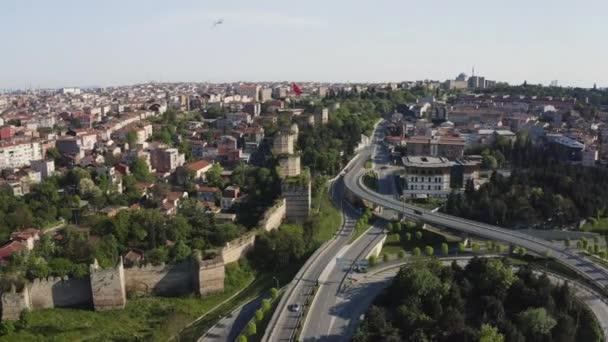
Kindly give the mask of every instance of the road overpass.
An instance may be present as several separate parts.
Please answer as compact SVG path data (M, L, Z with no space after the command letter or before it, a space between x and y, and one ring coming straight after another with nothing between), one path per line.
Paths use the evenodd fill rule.
M375 204L384 208L393 210L404 215L429 224L462 232L523 247L532 252L542 255L548 252L557 261L576 272L591 282L603 288L608 284L608 270L587 260L579 251L566 248L521 232L441 213L423 209L403 202L393 197L375 192L364 185L362 177L366 171L363 167L364 163L369 159L375 146L372 145L360 152L349 171L344 176L345 187L354 195L359 198Z

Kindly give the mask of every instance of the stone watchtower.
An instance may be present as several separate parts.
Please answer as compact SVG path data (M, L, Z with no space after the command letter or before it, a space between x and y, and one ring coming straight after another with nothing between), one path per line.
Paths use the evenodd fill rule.
M90 266L90 276L91 288L94 310L99 311L118 309L124 309L126 302L125 280L122 257L121 257L116 267L101 269L96 259Z

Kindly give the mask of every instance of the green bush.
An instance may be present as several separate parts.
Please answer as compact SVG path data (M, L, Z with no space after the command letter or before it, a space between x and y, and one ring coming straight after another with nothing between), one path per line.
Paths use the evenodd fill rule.
M255 313L255 315L257 322L261 322L264 318L264 313L262 309L258 309Z
M15 326L13 322L11 321L4 321L0 322L0 335L7 335L15 331Z
M255 323L253 322L249 322L249 324L247 326L247 334L250 336L256 335L257 333L257 327Z
M377 264L377 257L373 255L369 257L368 260L370 266L373 266Z
M279 295L279 291L278 289L273 287L274 288L271 288L270 292L273 299L274 300L276 300L277 299Z

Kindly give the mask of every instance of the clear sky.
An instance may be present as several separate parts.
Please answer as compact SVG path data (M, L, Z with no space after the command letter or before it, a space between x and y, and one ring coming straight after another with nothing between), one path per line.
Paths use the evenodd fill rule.
M268 0L72 0L0 0L0 88L48 87L102 85L121 85L152 81L205 81L209 82L283 80L308 81L389 81L454 78L459 72L471 73L471 67L475 65L476 74L495 80L519 84L524 81L547 84L552 80L558 80L560 85L608 86L608 0L436 0L430 1L390 0ZM212 29L213 20L224 18L224 24Z

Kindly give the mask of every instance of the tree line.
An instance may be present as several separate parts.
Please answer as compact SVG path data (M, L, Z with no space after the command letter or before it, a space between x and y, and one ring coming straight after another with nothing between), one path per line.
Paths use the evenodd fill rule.
M437 261L415 263L403 267L390 285L375 301L372 307L366 312L364 320L353 337L355 342L374 341L482 341L486 342L561 341L603 341L603 334L593 315L585 305L577 299L568 283L554 286L546 274L538 276L527 266L521 266L516 273L506 260L479 258L474 258L463 268L455 262L450 266L443 266Z

